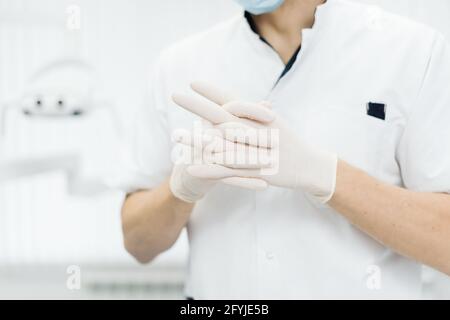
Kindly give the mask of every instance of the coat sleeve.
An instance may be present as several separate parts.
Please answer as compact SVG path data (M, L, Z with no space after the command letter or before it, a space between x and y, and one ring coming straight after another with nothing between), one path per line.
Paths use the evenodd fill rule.
M442 35L437 35L433 47L421 88L415 103L412 107L408 120L397 150L397 157L401 170L403 181L406 188L417 191L450 193L450 47Z
M164 67L161 57L153 67L150 77L149 86L146 93L145 101L137 112L133 130L132 139L124 148L124 152L123 163L117 177L117 187L122 190L128 193L139 190L150 189L157 186L169 177L172 168L171 153L172 146L167 113L167 98L165 94L164 75Z

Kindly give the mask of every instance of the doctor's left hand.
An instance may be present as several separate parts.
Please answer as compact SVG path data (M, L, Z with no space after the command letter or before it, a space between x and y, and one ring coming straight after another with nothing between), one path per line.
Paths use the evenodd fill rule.
M337 163L337 156L307 143L300 138L296 134L281 117L268 109L269 103L261 103L257 104L244 102L234 99L220 90L205 83L195 83L190 87L202 97L178 94L173 95L173 99L178 105L212 123L213 127L221 132L224 140L240 145L246 145L248 148L241 148L239 152L247 152L242 158L249 159L248 149L255 154L262 154L267 155L271 166L257 170L250 166L231 164L224 161L189 166L188 171L193 176L206 179L220 179L238 177L261 179L274 186L303 190L321 202L326 203L331 198L335 190ZM270 118L273 119L265 119L264 123L253 119Z

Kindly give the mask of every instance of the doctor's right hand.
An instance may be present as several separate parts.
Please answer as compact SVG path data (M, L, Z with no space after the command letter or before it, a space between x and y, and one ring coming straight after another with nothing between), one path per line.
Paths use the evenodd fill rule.
M205 130L202 129L198 132L195 130L190 131L182 129L173 133L173 139L181 149L176 159L172 159L176 162L170 178L170 190L175 197L186 202L193 203L199 200L218 183L223 183L242 188L254 190L261 190L267 188L268 184L263 179L248 177L226 177L218 179L195 177L189 173L189 167L194 164L199 165L205 165L219 162L224 164L227 152L231 151L239 150L237 157L246 158L250 155L256 156L257 148L243 145L238 142L231 142L213 134L205 135ZM227 164L239 169L262 169L268 166L269 162L263 160L258 162L234 164L228 163ZM264 112L262 117L257 120L263 123L267 123L271 121ZM205 120L202 126L211 127Z
M216 183L216 181L207 179L197 178L189 174L187 170L188 165L184 164L178 164L174 166L170 179L170 189L173 195L177 198L181 200L186 202L193 203L201 199Z
M201 96L176 95L174 100L178 105L210 122L216 129L220 129L226 139L233 142L241 141L247 145L258 149L257 154L267 153L271 162L268 170L250 170L253 168L234 167L224 163L213 162L207 165L193 165L187 169L191 175L199 178L220 179L235 177L261 179L273 186L292 189L300 189L313 197L322 203L328 202L334 193L336 183L337 165L338 160L337 155L310 144L297 135L284 119L269 111L271 121L264 123L258 120L260 112L267 112L267 107L252 108L254 104L246 102L223 99L223 95L220 90L206 83L194 83L191 88ZM267 134L260 135L256 133L260 131ZM258 139L250 139L255 136Z

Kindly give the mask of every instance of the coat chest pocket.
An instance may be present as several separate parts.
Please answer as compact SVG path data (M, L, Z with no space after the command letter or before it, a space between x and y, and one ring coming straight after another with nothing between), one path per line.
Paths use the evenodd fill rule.
M396 121L396 117L391 114L384 120L368 115L364 105L353 106L345 105L328 105L326 106L315 106L309 109L306 115L302 135L309 141L337 154L339 158L348 162L364 170L369 173L376 174L382 159L384 160L389 159L395 162L395 152L397 141L399 134L399 127L395 125Z

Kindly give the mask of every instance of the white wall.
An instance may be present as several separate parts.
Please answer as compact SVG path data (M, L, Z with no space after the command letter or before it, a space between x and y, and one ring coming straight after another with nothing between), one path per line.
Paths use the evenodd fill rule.
M450 1L446 0L362 0L364 2L378 5L386 9L395 13L407 16L431 26L443 33L450 39ZM356 1L362 1L360 0L353 0Z
M189 1L167 0L163 1L127 0L64 1L60 0L0 0L0 102L13 97L23 89L27 77L41 64L63 55L76 54L85 58L96 66L101 80L101 91L120 108L122 120L129 132L132 126L133 112L141 102L147 76L147 67L157 55L160 49L188 34L201 30L231 15L237 7L228 1L193 0ZM120 195L113 193L94 198L74 198L66 195L64 180L61 174L55 173L0 186L0 264L61 263L128 263L132 261L122 248L119 214ZM26 120L19 114L10 114L8 118L8 134L2 142L0 153L1 158L20 156L27 158L37 155L71 150L80 151L85 156L87 174L107 171L116 158L114 129L104 113L99 112L84 120L56 122ZM68 34L64 29L66 7L73 3L78 4L82 11L82 31ZM180 249L167 257L169 261L182 259L185 248L182 244ZM55 28L49 21L57 23Z
M44 62L66 54L78 54L93 63L99 72L102 92L120 108L122 120L128 130L132 127L132 114L141 101L147 76L147 67L157 55L160 49L186 35L203 29L237 12L237 6L230 0L81 0L77 1L59 0L0 0L0 102L13 97L22 90L28 75ZM67 195L64 188L64 179L58 172L0 186L0 264L69 263L128 263L132 261L122 248L119 215L120 194L111 193L95 198L74 198ZM115 131L103 113L98 113L84 120L55 123L28 120L17 114L11 114L8 119L10 130L0 145L0 157L29 156L65 150L79 150L85 157L87 174L104 171L115 161ZM364 0L373 3L379 3L393 11L412 16L420 20L431 24L450 37L450 0ZM65 8L72 3L78 4L82 11L82 31L68 34L63 28L66 17ZM173 252L165 257L167 261L184 261L186 248L184 240Z

